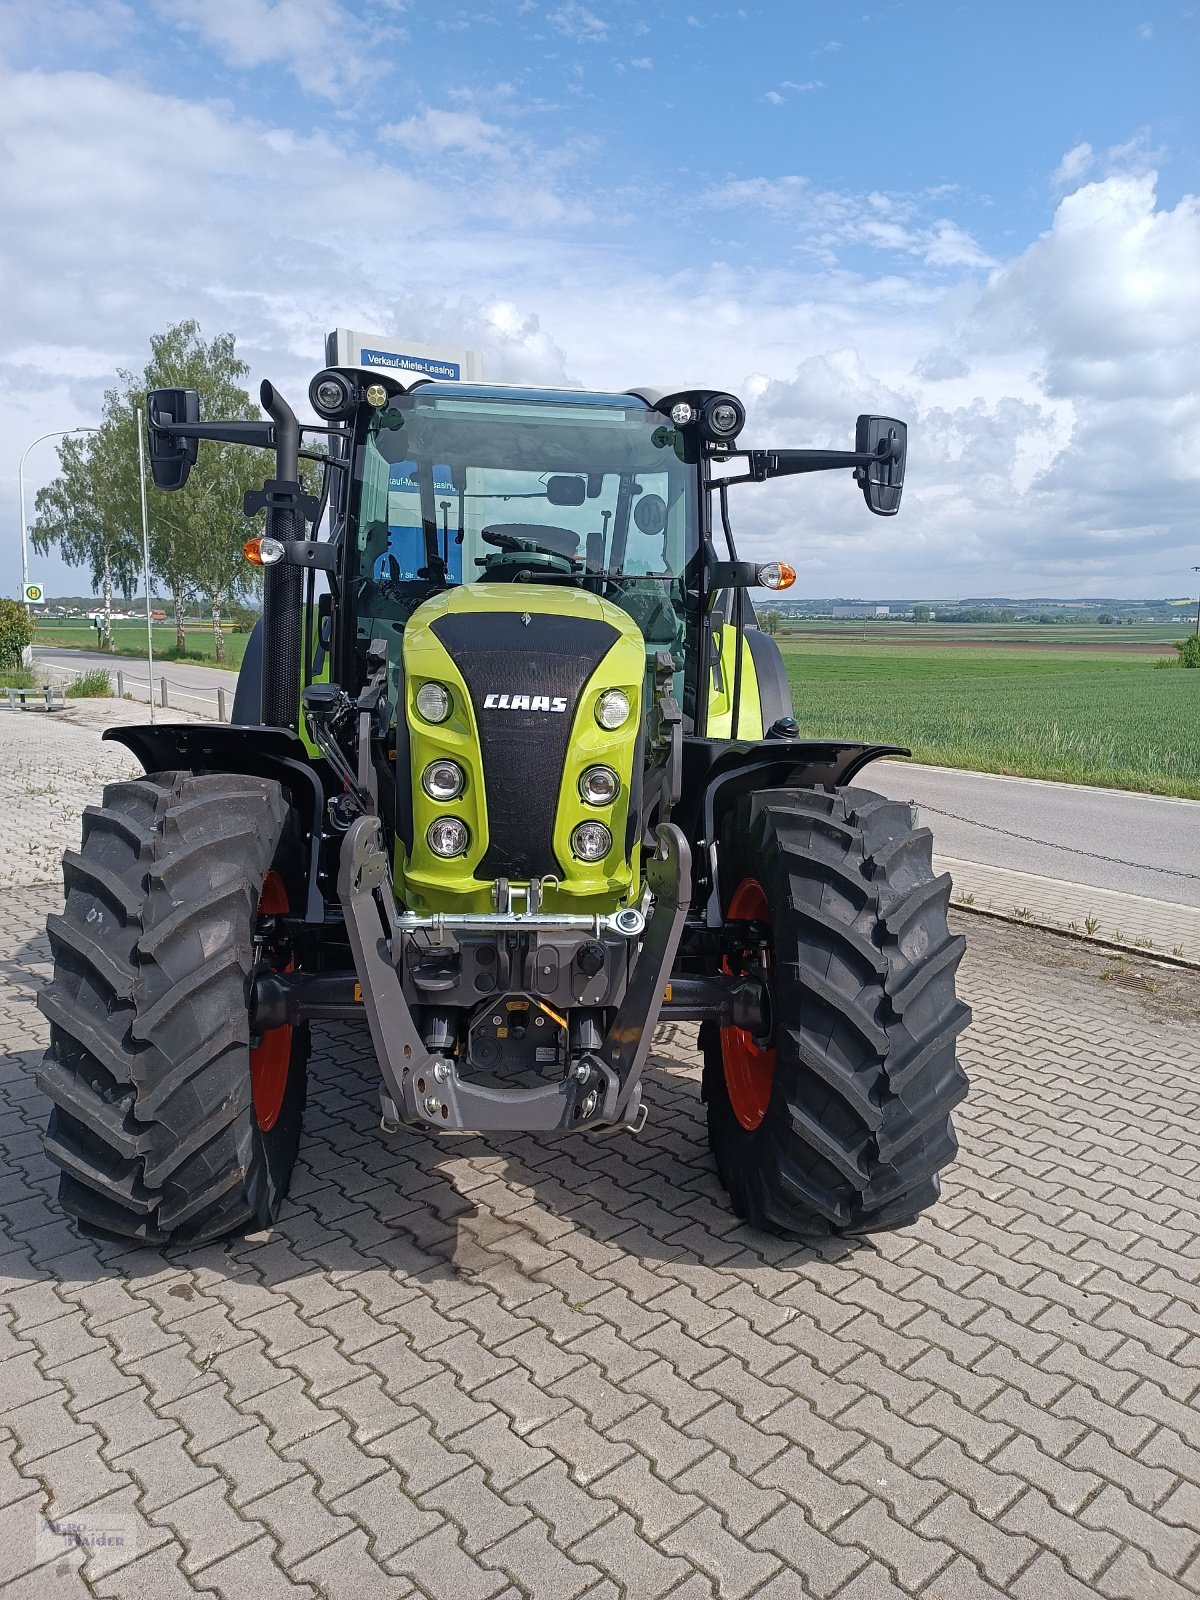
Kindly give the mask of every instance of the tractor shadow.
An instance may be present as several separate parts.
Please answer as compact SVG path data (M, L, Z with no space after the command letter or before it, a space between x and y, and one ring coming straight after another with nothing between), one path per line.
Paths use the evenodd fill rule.
M558 1262L582 1271L623 1260L747 1271L759 1266L793 1270L808 1261L839 1261L873 1244L857 1239L802 1243L751 1230L732 1214L708 1150L693 1029L660 1029L644 1080L649 1117L642 1135L431 1135L405 1128L390 1136L379 1129L378 1070L365 1024L314 1024L307 1113L289 1196L270 1231L204 1246L143 1247L82 1236L57 1204L58 1168L44 1155L42 1137L51 1105L35 1084L47 1026L33 1006L37 990L50 974L48 946L41 933L0 961L4 998L20 1021L8 1036L23 1047L0 1057L0 1275L9 1283L121 1279L134 1284L197 1267L239 1277L251 1271L267 1289L300 1277L384 1269L397 1279L468 1281L518 1302L544 1292Z
M659 1029L643 1081L649 1119L641 1135L434 1135L406 1128L389 1135L379 1129L378 1071L366 1025L334 1023L314 1027L305 1133L291 1198L320 1216L325 1185L370 1208L392 1232L396 1264L421 1276L481 1278L504 1293L526 1283L521 1299L530 1295L529 1275L544 1269L553 1278L552 1260L582 1261L621 1258L743 1271L758 1265L786 1269L810 1261L840 1261L875 1244L866 1239L828 1239L802 1243L751 1229L734 1216L709 1151L694 1027L670 1025ZM389 1259L387 1244L374 1246L370 1254Z

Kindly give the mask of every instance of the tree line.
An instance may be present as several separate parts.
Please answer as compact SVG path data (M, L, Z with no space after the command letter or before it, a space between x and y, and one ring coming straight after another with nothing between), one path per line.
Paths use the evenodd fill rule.
M114 594L129 598L143 579L143 557L137 419L149 390L168 386L197 389L203 419L257 418L262 414L242 384L250 369L237 355L234 335L225 332L206 343L195 320L184 320L151 339L151 358L140 376L120 369L116 386L106 391L98 431L62 439L58 444L59 475L36 496L32 541L39 553L54 549L68 565L83 568L102 601L101 637L106 648L113 648L112 615ZM186 653L185 614L198 601L211 612L216 660L226 659L222 617L234 604L255 598L261 585L260 571L245 560L242 547L253 530L243 511L243 495L272 475L261 452L204 440L198 466L183 489L167 495L149 490L148 538L151 575L169 598L175 625L177 654Z

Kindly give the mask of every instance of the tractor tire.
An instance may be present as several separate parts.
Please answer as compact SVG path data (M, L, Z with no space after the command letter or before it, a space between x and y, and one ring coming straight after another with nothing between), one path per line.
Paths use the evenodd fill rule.
M719 843L720 890L726 917L769 925L770 944L761 958L772 993L772 1031L759 1040L737 1028L706 1023L700 1028L710 1144L736 1213L757 1227L803 1237L883 1231L907 1225L939 1196L939 1174L958 1150L950 1114L969 1088L955 1054L955 1040L971 1017L955 993L955 974L966 943L947 929L950 877L932 873L932 834L913 824L911 808L866 790L846 788L835 791L768 790L742 797L726 821ZM754 956L738 961L731 970L754 971Z
M50 1045L38 1072L38 1084L53 1102L45 1150L61 1168L59 1203L85 1233L154 1245L205 1241L270 1224L279 1212L297 1152L306 1092L308 1025L251 1036L249 998L255 962L263 955L261 918L287 910L295 842L286 799L277 782L235 774L164 773L106 786L102 805L84 810L82 848L64 855L65 910L47 920L55 972L38 1003L51 1024Z

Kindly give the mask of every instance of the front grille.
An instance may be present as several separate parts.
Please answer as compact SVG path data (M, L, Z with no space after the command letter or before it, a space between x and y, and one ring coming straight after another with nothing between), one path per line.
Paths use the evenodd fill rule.
M480 734L482 766L488 805L489 844L478 873L487 878L505 877L517 881L563 873L565 866L554 856L553 837L558 795L573 719L585 686L620 635L615 627L604 621L553 614L471 613L440 617L430 625L462 675L471 697ZM529 697L516 709L510 709L513 697Z

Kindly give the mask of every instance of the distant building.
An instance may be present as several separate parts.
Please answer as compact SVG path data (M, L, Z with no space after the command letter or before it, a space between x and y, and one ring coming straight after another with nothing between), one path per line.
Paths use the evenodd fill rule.
M855 604L849 605L834 606L831 611L832 617L836 619L867 619L890 616L890 609L889 605Z

